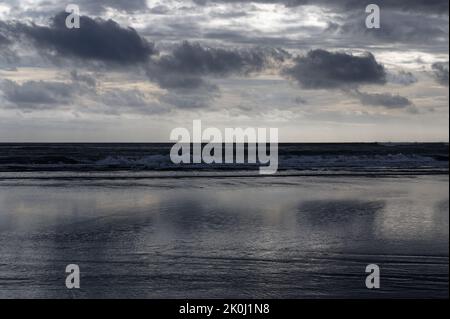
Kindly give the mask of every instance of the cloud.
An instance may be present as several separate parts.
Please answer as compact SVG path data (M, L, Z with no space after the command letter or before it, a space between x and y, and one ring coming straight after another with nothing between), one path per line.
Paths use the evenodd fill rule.
M170 8L168 6L162 5L157 5L153 7L148 11L151 13L157 15L164 15L169 13L170 12Z
M208 85L202 77L198 76L189 75L176 72L172 73L165 73L164 69L157 65L152 65L147 69L147 73L150 79L158 84L161 88L170 89L177 89L188 90L199 89L197 88L208 86ZM210 85L210 89L217 90L217 87L213 85Z
M200 89L192 91L186 91L188 90L180 91L171 91L164 95L159 98L160 102L167 105L167 107L175 107L179 109L191 109L189 110L207 108L211 106L212 101L219 97L219 92L216 90L211 90L206 87Z
M295 96L294 102L297 104L307 104L307 100L302 97L298 96L296 98Z
M0 33L0 48L5 47L11 43L11 41L6 37Z
M10 80L3 80L0 84L0 95L6 102L1 106L6 109L17 109L24 112L31 112L49 110L68 109L78 112L116 115L125 114L151 114L167 112L170 108L170 106L150 97L145 93L137 89L108 89L100 91L96 90L96 84L91 76L87 74L80 74L75 71L71 72L72 82L42 81L27 81L21 84Z
M200 5L205 5L209 3L242 3L247 2L271 4L281 4L290 7L309 5L313 5L349 11L350 10L357 10L363 7L364 9L367 4L358 0L318 0L314 1L306 0L254 0L250 1L242 0L194 0L194 2ZM379 0L375 2L382 8L405 11L420 12L427 12L441 14L448 14L449 6L448 0Z
M98 103L96 108L91 107L90 111L99 113L119 115L124 113L131 114L154 114L163 113L169 111L169 107L163 105L157 100L151 98L145 93L137 89L110 89L94 97L90 98ZM93 103L87 103L90 105Z
M7 108L13 108L25 111L56 109L69 105L74 104L80 97L88 95L95 98L97 96L96 87L96 82L94 78L87 74L81 74L75 70L70 73L71 81L66 82L56 81L42 81L44 80L35 81L31 80L20 83L7 79L0 82L0 93L8 103Z
M331 22L327 30L328 34L336 36L352 43L362 43L367 45L377 43L396 43L422 45L426 44L445 45L448 41L448 16L442 16L428 15L423 12L414 13L402 11L384 11L381 9L381 29L369 29L365 27L365 23L366 15L359 12L350 13L342 19L336 19L337 23Z
M204 76L208 76L225 77L233 74L244 75L254 72L259 72L270 66L283 62L288 55L285 51L277 49L261 49L257 48L244 50L215 48L205 47L197 43L184 42L178 46L169 54L163 56L159 59L155 59L149 66L147 70L147 74L149 78L157 82L161 87L166 88L196 89L205 85Z
M97 80L93 77L88 74L81 74L76 70L72 70L70 74L72 81L77 82L85 83L87 86L95 88L97 85Z
M48 109L56 108L69 103L74 93L73 87L69 84L60 82L30 81L20 84L10 80L3 80L0 84L0 89L2 90L4 98L12 104L11 107L17 107L23 110Z
M15 51L11 49L11 47L12 41L6 35L2 34L2 29L3 29L1 21L0 22L0 69L16 70L15 65L18 61L19 59Z
M399 95L395 95L388 93L366 93L355 90L352 94L357 98L358 98L363 105L378 106L382 106L388 109L402 109L412 105L411 101L408 99Z
M275 49L267 51L261 49L245 50L232 50L216 48L204 47L197 43L184 42L174 50L171 55L162 57L158 64L167 71L199 75L207 75L209 74L221 76L225 76L234 73L246 74L260 71L269 64L271 59L282 61L285 57L285 53Z
M85 16L80 17L80 29L68 29L65 25L66 13L60 13L53 18L50 26L40 26L33 24L30 25L19 23L15 25L15 30L33 41L36 46L51 53L55 53L59 56L66 57L66 56L109 63L114 63L124 65L143 63L147 62L150 56L155 53L154 45L148 42L144 39L132 28L123 28L119 24L112 20L95 19Z
M90 13L97 14L101 13L105 11L109 8L111 8L128 13L133 13L147 10L148 8L146 0L94 0L96 1L88 0L74 0L70 3L79 4L81 10L86 11Z
M410 72L404 71L400 71L396 73L389 72L387 75L387 81L390 83L398 84L407 86L415 83L418 81L416 77Z
M444 86L448 86L449 84L449 62L437 62L432 65L433 74L435 78L438 83Z
M31 112L49 110L72 110L76 112L116 115L125 114L159 114L168 112L174 108L185 109L208 108L212 100L218 97L219 92L206 86L195 90L183 89L153 94L137 89L103 88L98 90L96 78L87 73L81 73L74 69L69 75L71 80L67 82L47 81L28 81L20 83L8 79L0 81L0 99L5 101L0 108L9 109L15 109L25 112Z
M72 0L68 2L61 3L61 1L56 0L34 1L35 2L39 2L31 5L30 1L24 0L2 0L1 2L8 4L12 12L19 12L24 13L28 16L33 16L35 17L52 15L58 12L68 4L74 4L79 6L82 13L87 14L99 15L104 14L111 9L117 10L129 14L144 12L148 9L147 4L147 0L94 0L96 1L88 0Z
M327 89L356 87L363 84L382 84L386 83L386 72L384 66L378 63L375 58L370 52L362 56L355 56L350 54L338 52L335 53L320 49L308 51L306 55L295 58L293 67L284 68L283 73L298 82L302 87L310 89Z

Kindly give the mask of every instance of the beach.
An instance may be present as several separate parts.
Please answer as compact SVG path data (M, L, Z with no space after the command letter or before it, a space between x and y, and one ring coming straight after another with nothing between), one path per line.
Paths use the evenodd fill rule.
M432 299L431 310L436 311L435 299L449 299L449 1L265 0L108 0L63 2L54 0L0 0L0 299L145 299L146 314L164 313L168 317L230 317L280 317L284 311L302 316L310 305L316 315L324 309L336 315L341 305L361 316L377 313L365 300L413 299L412 306L401 303L402 311L432 313L418 299ZM352 299L323 307L314 301ZM365 309L360 312L353 300Z
M9 174L4 173L0 183L0 298L345 298L444 298L448 297L449 205L449 175L368 176L201 177L163 177L133 178L134 175L84 178L63 175L57 179L47 172L33 173L33 177L17 172ZM68 290L65 286L65 266L76 263L81 269L81 289ZM369 264L378 264L381 272L381 289L370 290L365 287L365 267Z

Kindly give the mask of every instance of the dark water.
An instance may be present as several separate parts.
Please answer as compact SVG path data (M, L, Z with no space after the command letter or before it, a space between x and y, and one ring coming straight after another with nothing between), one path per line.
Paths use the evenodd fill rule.
M116 171L120 170L131 171L190 170L210 171L215 170L255 170L261 165L241 164L192 164L176 165L171 162L169 155L172 144L0 144L0 172L18 171ZM343 170L360 171L364 172L393 171L397 172L406 171L448 171L448 158L449 150L448 143L406 143L400 144L386 143L356 144L279 144L279 170L316 171L321 172Z
M319 153L305 156L351 156L360 165L334 166L315 168L321 174L262 177L247 175L246 171L223 172L219 169L205 174L193 169L186 175L133 166L127 169L67 170L67 162L60 171L45 169L56 163L38 163L35 158L51 157L63 153L66 158L103 158L110 156L143 157L146 149L154 147L164 156L158 145L63 145L61 149L54 145L1 146L2 170L0 178L0 297L65 298L228 298L323 298L327 297L388 298L411 297L441 298L448 297L449 197L448 161L443 153L449 147L443 144L383 146L375 145L324 145L321 152L319 145L289 146L299 159L303 153L298 149ZM369 291L365 286L365 266L374 263L381 267L381 289ZM65 289L65 266L74 263L81 267L81 290ZM374 168L370 165L363 166L360 158L400 158L416 158L415 164L409 159L387 166L386 161ZM16 166L11 170L11 157L22 158L22 171ZM353 155L339 153L336 148L353 152ZM374 175L355 175L361 169ZM349 174L328 175L330 170ZM379 149L378 153L367 151L372 148Z

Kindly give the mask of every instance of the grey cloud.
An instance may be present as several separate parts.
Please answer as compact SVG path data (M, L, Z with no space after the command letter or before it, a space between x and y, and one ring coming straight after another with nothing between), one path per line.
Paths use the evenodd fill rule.
M13 43L10 37L11 37L9 25L4 22L0 21L0 50L3 50L7 48Z
M295 98L294 101L297 104L307 104L307 100L302 97L299 96Z
M156 40L167 41L180 41L180 39L190 39L200 37L204 28L199 24L199 18L190 16L183 17L168 15L162 18L160 17L158 18L164 19L164 23L158 23L148 26L141 30L140 29L140 34L151 38Z
M246 17L250 14L243 9L240 10L230 10L218 12L211 12L211 17L214 18L230 19Z
M296 39L291 38L284 36L275 35L269 36L265 36L259 32L247 33L243 31L231 31L215 30L211 30L202 35L206 39L224 41L241 45L268 46L272 46L296 49L303 48L309 48L315 44L315 41L320 42L320 39L316 39L308 38L308 41L300 42ZM284 33L289 35L289 32Z
M375 2L382 8L392 9L406 11L412 11L427 12L441 14L448 14L449 4L448 0L379 0ZM306 5L314 5L344 10L355 10L365 6L370 3L361 2L360 0L314 0L316 1L308 0L250 0L254 3L267 3L271 4L276 3L291 7ZM241 0L194 0L197 4L204 5L208 3L243 3L249 1Z
M86 10L87 12L95 14L101 13L108 9L108 8L112 8L129 13L137 12L140 11L144 11L148 9L146 0L94 0L96 1L88 0L74 0L70 3L79 4L82 12Z
M449 84L449 62L437 62L432 65L432 67L433 73L435 78L438 83L444 86L448 86Z
M173 106L179 109L195 109L208 108L213 100L218 97L219 93L216 91L208 91L204 90L198 91L170 92L160 98L160 101L170 106Z
M381 29L367 29L365 26L365 16L364 12L348 14L340 23L330 23L330 27L326 30L328 34L340 37L345 41L350 41L353 43L372 44L377 43L399 43L421 45L427 44L444 45L448 43L448 16L431 16L421 13L396 12L386 11L382 11Z
M326 11L322 19L329 23L329 28L317 27L307 31L304 26L289 28L275 32L259 34L253 30L237 30L238 24L232 28L219 30L210 29L205 31L203 36L212 39L230 41L238 43L268 44L287 47L295 49L319 47L326 48L334 47L351 48L375 47L380 44L382 49L386 43L396 44L399 50L411 50L413 44L415 49L434 52L439 51L443 53L448 51L448 1L377 1L381 8L381 29L367 29L365 25L366 14L365 7L369 3L363 3L359 0L322 1L256 1L262 3L282 3L288 5L296 5L311 4L323 7ZM301 33L301 42L297 37L296 33ZM293 12L293 16L298 16L298 12ZM241 2L224 0L223 2Z
M61 4L61 1L52 1L50 0L41 2L40 4L33 7L29 7L26 12L28 16L38 16L44 14L54 14L58 12L68 4L75 4L79 6L81 13L99 15L104 13L110 8L118 10L123 12L130 13L142 12L148 9L146 0L76 0L72 0L69 2ZM9 2L14 11L21 11L20 2L21 1L13 0Z
M252 72L259 72L272 65L283 62L289 54L285 51L277 49L259 49L239 50L215 48L204 47L197 43L184 42L173 50L170 54L163 56L159 59L152 62L147 69L147 73L150 79L155 80L161 87L170 88L195 89L205 85L204 76L210 76L225 77L233 74L246 75Z
M78 58L125 65L143 63L147 62L150 55L155 54L154 45L148 42L139 35L134 29L128 28L124 28L112 20L92 19L86 16L81 16L80 29L69 29L65 27L66 13L60 13L54 17L50 26L45 26L18 24L14 26L15 31L20 33L31 39L39 48L52 52L56 52L58 56L66 56Z
M5 47L11 43L11 41L6 37L0 33L0 48Z
M189 109L206 108L210 106L210 102L219 96L219 91L203 87L195 90L183 89L171 90L162 94L150 95L137 89L108 90L93 98L101 104L96 111L111 114L131 113L136 114L159 114L169 112L174 109Z
M77 82L85 83L87 86L96 88L97 83L96 79L88 74L81 74L76 70L72 70L70 74L72 81Z
M19 58L14 51L12 51L7 48L0 48L0 69L3 69L13 71L17 70L16 66L19 60Z
M159 101L150 99L145 93L137 89L125 89L119 90L116 89L112 90L108 90L99 95L91 98L101 104L96 108L89 110L91 111L99 113L119 115L124 113L133 114L154 114L167 112L169 108L162 105Z
M309 51L305 56L298 56L294 61L294 65L283 70L284 74L297 81L302 87L312 89L341 88L356 87L363 84L382 84L386 83L386 72L384 66L378 63L375 58L370 52L362 56L355 56L350 54L338 52L335 53L320 49Z
M9 38L9 37L4 34L3 35L1 30L5 28L0 20L0 69L4 69L13 70L15 69L15 65L19 60L19 59L15 51L10 47L12 43L12 42Z
M285 53L279 50L274 49L269 51L255 49L251 50L229 50L225 49L204 47L197 43L185 42L174 50L171 55L162 57L158 64L164 69L168 71L185 73L187 74L202 75L209 74L221 76L225 76L234 73L246 74L252 72L260 71L270 63L270 58L281 62L285 57Z
M21 83L9 80L0 81L0 98L4 98L3 108L16 109L26 112L71 108L75 111L116 115L125 114L157 114L168 112L174 108L186 109L205 108L209 106L211 101L217 97L219 93L216 89L205 86L196 90L180 89L151 97L139 89L117 89L97 90L95 78L88 74L75 71L70 72L71 82L41 81L28 81Z
M92 113L113 114L118 115L123 113L144 114L151 114L167 112L168 106L163 106L160 102L148 99L146 94L136 89L111 89L101 92L97 92L89 75L71 72L72 82L36 81L27 81L22 84L9 80L3 80L0 84L0 97L2 96L7 103L2 107L13 109L18 109L25 112L62 109L68 107L76 111Z
M164 73L164 71L156 66L157 67L151 67L147 70L149 78L154 81L158 83L160 87L168 89L185 89L189 90L207 86L207 84L204 79L198 76L193 76L175 73ZM217 89L217 87L211 86L212 89Z
M357 98L358 98L363 105L380 106L390 109L401 109L412 105L411 101L408 99L399 95L395 95L388 93L366 93L355 90L352 94Z
M163 15L167 14L171 11L169 7L164 5L157 5L149 9L149 12L153 14L159 15Z
M10 80L3 80L0 85L0 89L2 90L4 98L12 104L12 107L18 107L24 110L56 108L64 104L68 104L74 92L73 87L69 84L58 82L30 81L20 84Z
M404 71L400 71L396 73L390 72L387 75L387 81L391 83L403 85L410 85L415 83L418 81L416 77L410 72Z
M28 81L21 83L6 79L0 82L0 94L2 94L5 100L9 102L8 108L16 108L27 111L34 110L51 109L55 109L71 104L81 96L89 95L94 98L97 94L96 89L96 80L88 74L81 74L75 70L70 73L71 82L43 81Z
M141 91L133 89L135 90L126 90L120 91L114 90L110 90L101 96L104 104L109 105L127 105L133 107L145 107L147 104L145 96Z

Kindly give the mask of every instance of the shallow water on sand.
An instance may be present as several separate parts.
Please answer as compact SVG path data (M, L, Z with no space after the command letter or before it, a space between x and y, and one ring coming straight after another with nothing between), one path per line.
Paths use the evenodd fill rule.
M206 178L130 180L66 180L56 182L8 181L0 183L0 297L70 298L74 297L209 298L230 298L379 297L448 297L449 201L449 184L448 175L387 178L341 177ZM81 267L81 289L68 291L65 287L65 265L76 263ZM381 267L381 290L368 290L365 286L365 266L373 262Z

